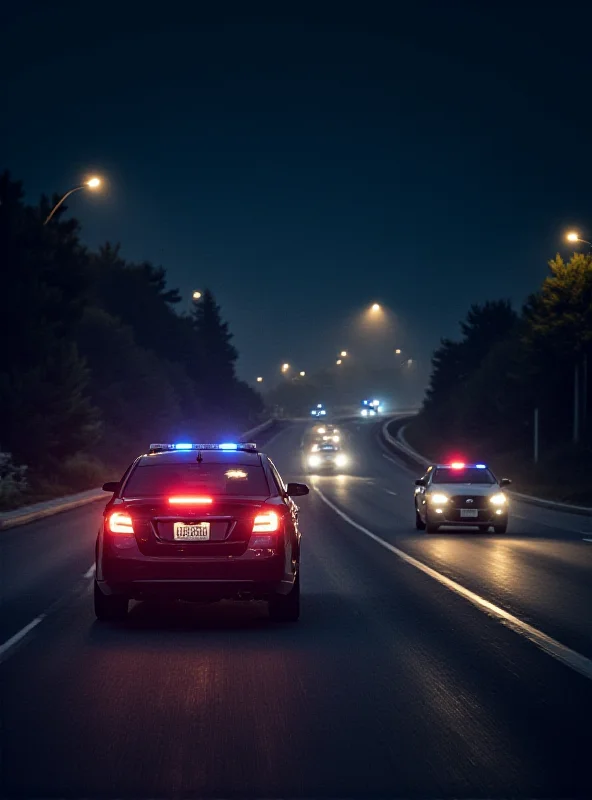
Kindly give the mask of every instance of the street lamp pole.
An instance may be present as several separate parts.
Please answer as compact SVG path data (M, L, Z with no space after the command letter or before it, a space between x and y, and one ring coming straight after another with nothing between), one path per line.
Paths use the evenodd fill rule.
M45 227L60 207L69 196L76 192L86 188L97 189L101 186L101 180L97 177L93 177L81 185L74 187L64 194L51 210L44 222Z

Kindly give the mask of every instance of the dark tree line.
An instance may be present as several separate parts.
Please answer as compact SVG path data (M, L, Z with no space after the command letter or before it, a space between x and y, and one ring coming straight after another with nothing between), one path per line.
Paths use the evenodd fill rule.
M107 468L118 469L154 439L192 438L235 435L259 417L263 407L260 397L235 375L237 355L232 336L211 291L206 290L190 314L178 314L181 294L167 286L166 271L147 262L131 264L122 257L118 247L107 243L95 253L83 246L79 223L59 212L46 227L43 223L50 205L44 197L37 207L24 203L22 185L5 173L0 176L0 265L2 277L0 327L0 505L15 502L24 487L22 465L26 466L30 495L41 495L96 486Z
M431 378L420 421L438 439L464 444L477 441L491 452L502 452L511 448L532 454L533 442L534 409L539 413L541 447L547 452L563 448L582 455L592 444L592 394L590 390L592 366L592 255L577 253L566 263L559 255L549 262L549 274L538 291L529 298L518 315L507 300L472 306L461 326L461 337L458 341L443 340L433 356Z

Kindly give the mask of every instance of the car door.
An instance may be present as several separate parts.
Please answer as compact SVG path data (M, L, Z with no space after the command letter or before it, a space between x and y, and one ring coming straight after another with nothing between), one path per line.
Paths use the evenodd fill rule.
M290 529L286 544L290 549L290 559L294 565L298 562L300 549L300 532L298 522L299 508L292 498L287 495L287 488L277 469L271 460L272 459L268 459L269 468L275 485L279 493L289 510L290 517Z

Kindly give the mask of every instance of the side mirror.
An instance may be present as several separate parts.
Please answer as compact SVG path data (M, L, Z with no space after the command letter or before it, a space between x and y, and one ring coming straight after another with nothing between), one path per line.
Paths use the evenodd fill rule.
M102 489L103 491L108 492L115 493L119 490L120 486L120 482L111 481L113 482L107 482L103 484Z
M422 479L419 479L415 480L415 485L418 486L425 487L427 484L426 480Z
M309 494L309 488L306 484L298 483L288 483L287 488L287 494L291 497L303 496Z
M505 487L511 485L512 481L510 479L506 478L502 478L500 481L500 487Z

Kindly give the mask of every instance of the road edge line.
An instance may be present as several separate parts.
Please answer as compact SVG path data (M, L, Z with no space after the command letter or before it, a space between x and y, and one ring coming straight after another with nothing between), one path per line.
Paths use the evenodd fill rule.
M315 491L323 502L345 521L406 563L424 573L486 613L491 617L496 618L516 633L529 641L546 653L588 679L592 680L592 660L575 651L474 592L406 553L352 519L327 498L319 488L315 486Z

